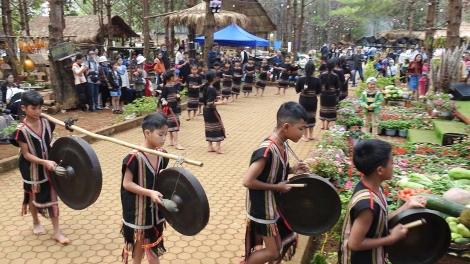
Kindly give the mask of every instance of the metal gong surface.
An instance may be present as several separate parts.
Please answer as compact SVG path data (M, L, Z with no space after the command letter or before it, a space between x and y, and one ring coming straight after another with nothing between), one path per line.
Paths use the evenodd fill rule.
M307 186L298 188L293 187L289 192L281 194L280 203L280 209L283 216L287 222L295 232L304 235L311 236L323 234L332 228L338 222L341 212L341 201L335 187L325 178L312 174L305 174L292 177L288 183L297 184L307 184Z
M406 237L393 245L387 247L386 250L389 260L394 264L427 264L436 263L447 251L450 245L451 239L451 232L449 227L445 220L437 214L430 210L426 209L409 209L397 215L390 220L388 228L391 229L399 223L406 224L423 218L426 220L426 224L408 229Z
M90 145L84 140L78 137L60 137L53 145L49 154L49 159L54 161L60 166L65 168L71 172L68 177L59 176L55 173L51 171L51 180L55 190L62 201L69 207L76 210L81 210L86 208L93 204L99 197L102 187L102 173L98 157Z
M156 190L163 194L163 198L171 200L177 204L178 212L171 212L159 204L159 209L162 213L166 221L179 233L188 236L194 236L204 229L208 222L210 214L208 199L202 186L194 175L183 168L176 167L163 170L157 177L156 184Z

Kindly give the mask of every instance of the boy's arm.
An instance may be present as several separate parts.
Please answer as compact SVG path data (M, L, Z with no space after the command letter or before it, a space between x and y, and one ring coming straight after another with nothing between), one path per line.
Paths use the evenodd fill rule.
M262 172L267 163L266 158L260 158L252 163L249 168L244 177L243 182L243 186L249 189L258 190L267 190L284 192L288 192L291 188L286 186L287 181L281 182L277 184L271 184L260 181L257 178Z
M55 166L57 166L56 162L49 160L41 159L34 155L30 153L28 147L27 143L17 141L19 145L24 158L29 161L29 162L34 163L41 165L45 167L50 171L54 170Z
M385 246L391 245L400 239L405 235L407 230L402 225L398 225L392 230L391 234L385 237L372 239L373 238L366 238L366 234L367 234L372 224L374 219L374 215L372 209L363 209L355 219L353 224L348 242L348 247L350 250L357 251L368 250Z
M384 99L383 96L384 95L380 92L379 92L375 101L370 105L374 108L379 107L382 103Z
M126 168L126 169L123 181L123 185L124 189L137 194L150 197L152 201L157 203L162 204L161 198L163 197L161 193L157 191L144 188L138 185L133 182L133 175L129 168Z

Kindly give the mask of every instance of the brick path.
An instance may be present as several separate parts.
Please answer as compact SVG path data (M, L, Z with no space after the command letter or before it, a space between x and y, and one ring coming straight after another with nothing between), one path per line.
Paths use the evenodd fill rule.
M298 101L298 97L291 88L284 97L274 95L275 88L268 87L264 98L255 97L241 98L236 103L218 107L227 132L227 139L221 144L228 153L223 155L207 153L202 116L196 121L182 121L180 136L189 158L204 162L204 168L184 165L198 178L205 190L209 200L211 212L209 223L201 233L193 237L182 236L169 227L165 232L165 245L168 251L161 259L161 264L198 263L211 264L238 263L244 253L245 190L242 184L242 178L248 166L250 156L253 150L272 130L275 125L275 113L282 102L290 100ZM120 188L121 174L121 160L131 150L108 142L100 141L92 145L100 160L103 173L103 189L100 197L94 205L82 211L75 211L61 204L60 222L63 233L71 239L71 244L66 246L60 245L51 239L52 229L50 221L41 219L48 234L38 237L33 235L30 215L23 217L19 216L22 199L22 181L18 170L11 171L0 176L0 207L2 208L0 216L0 263L4 264L25 263L29 264L40 263L120 263L123 240L119 233L121 220ZM140 145L142 139L141 128L137 128L115 135L116 138ZM291 146L299 157L306 157L313 147L314 142L301 142L297 144L292 143ZM166 147L171 154L184 154L172 147ZM319 126L316 126L316 134L320 133ZM182 120L187 116L183 115Z

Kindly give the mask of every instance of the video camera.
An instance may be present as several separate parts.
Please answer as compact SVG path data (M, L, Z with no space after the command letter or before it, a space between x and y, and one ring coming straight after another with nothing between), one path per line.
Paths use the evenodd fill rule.
M4 108L5 109L0 109L0 113L7 114L7 115L11 114L11 110Z

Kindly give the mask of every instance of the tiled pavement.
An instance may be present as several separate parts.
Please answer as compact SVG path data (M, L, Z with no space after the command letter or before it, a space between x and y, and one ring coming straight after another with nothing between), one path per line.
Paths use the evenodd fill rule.
M203 186L209 199L211 214L207 228L193 238L177 234L170 226L165 232L165 245L168 251L161 259L161 264L198 263L211 264L238 263L244 253L245 189L242 185L242 178L248 166L251 153L262 140L269 135L275 125L275 114L281 103L290 100L299 100L293 89L289 89L286 96L274 95L276 88L267 86L266 94L263 98L252 96L248 98L240 98L238 102L218 107L227 132L227 139L221 144L228 153L223 155L207 153L202 116L196 121L186 121L183 112L180 136L181 144L186 147L186 151L179 151L170 146L166 148L171 154L182 154L186 152L189 158L204 162L204 168L184 164L199 180ZM63 233L71 239L71 245L63 246L51 239L52 229L50 221L41 218L48 234L38 237L33 235L30 215L19 217L22 200L22 181L18 170L8 172L0 176L0 264L39 263L120 263L123 241L119 233L120 228L121 210L120 198L121 160L131 150L109 142L101 141L91 145L98 155L103 171L103 189L99 198L95 204L85 210L75 211L61 204L60 222ZM113 136L135 144L141 144L142 134L139 127ZM306 157L315 144L311 142L301 142L290 144L299 157ZM316 136L321 131L316 126Z

